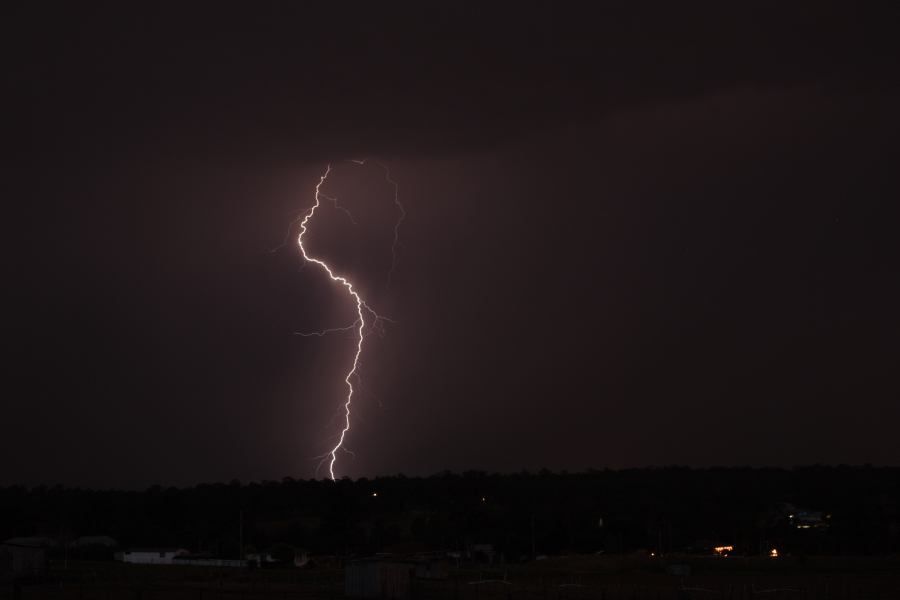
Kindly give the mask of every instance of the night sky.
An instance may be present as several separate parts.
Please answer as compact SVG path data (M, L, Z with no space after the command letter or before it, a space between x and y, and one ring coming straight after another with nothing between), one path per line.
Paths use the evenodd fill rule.
M0 483L132 487L212 481L308 478L335 439L353 337L303 338L293 332L348 325L354 317L352 302L315 267L304 267L293 240L279 249L292 221L314 202L314 187L329 161L335 168L324 189L354 213L358 226L326 204L309 229L310 246L355 281L370 305L397 322L366 341L360 394L338 474L352 477L468 470L507 471L670 465L900 464L898 171L898 13L891 3L578 3L255 3L198 5L21 3L3 11L5 121L3 173L3 393ZM407 212L396 271L389 287L394 193L376 166L348 162L366 156L389 165Z

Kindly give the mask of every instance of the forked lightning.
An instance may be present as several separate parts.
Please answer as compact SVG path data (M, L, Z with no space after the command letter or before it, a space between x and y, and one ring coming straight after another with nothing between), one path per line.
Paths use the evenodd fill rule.
M320 206L323 198L330 202L339 210L347 214L353 224L357 224L350 212L333 198L324 194L320 189L333 170L329 163L315 188L315 203L305 214L300 222L297 243L305 261L319 266L331 280L343 286L355 303L357 318L351 325L345 327L331 328L309 333L297 333L302 336L323 336L329 333L341 331L356 331L356 343L352 366L344 378L348 390L343 406L344 424L336 444L330 451L323 456L323 461L328 461L329 476L332 480L336 480L335 467L339 450L349 451L344 446L345 439L351 427L351 410L354 392L353 379L357 378L367 326L371 329L380 327L386 319L374 311L363 299L353 284L346 276L336 274L324 260L310 255L304 244L304 238L310 221ZM388 278L389 283L396 267L400 225L407 214L399 200L399 189L397 183L393 180L387 167L381 163L376 163L385 173L385 180L394 187L394 202L398 210L399 215L394 227L394 240L392 248L392 263ZM354 164L365 165L367 160L352 160Z

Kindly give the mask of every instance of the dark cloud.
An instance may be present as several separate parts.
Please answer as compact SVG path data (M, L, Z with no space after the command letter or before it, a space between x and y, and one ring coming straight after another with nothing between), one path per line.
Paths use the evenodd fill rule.
M431 153L494 144L550 124L573 121L635 104L664 101L737 85L818 84L840 88L893 86L896 11L886 5L849 6L845 3L587 3L443 4L398 3L352 3L343 6L273 3L251 8L243 4L170 7L105 4L53 7L24 5L8 19L15 67L9 79L25 97L30 140L41 153L60 143L63 154L74 147L113 155L125 148L148 145L158 151L251 157L344 156L350 153Z

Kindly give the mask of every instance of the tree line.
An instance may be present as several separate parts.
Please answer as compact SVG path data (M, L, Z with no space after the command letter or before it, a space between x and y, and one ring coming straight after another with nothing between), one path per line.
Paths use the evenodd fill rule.
M712 545L733 544L735 553L756 555L775 547L798 554L876 555L900 552L900 468L814 466L790 469L717 468L699 469L676 467L558 473L548 472L504 474L473 472L416 477L397 476L335 481L286 479L243 484L236 481L181 488L154 486L142 491L94 490L54 486L0 488L0 539L45 535L61 547L80 536L110 535L123 547L175 547L232 558L245 551L288 545L308 551L311 555L362 556L378 552L450 550L469 556L472 548L489 544L500 559L514 561L564 553L707 552ZM824 514L821 525L800 530L789 514L801 510Z

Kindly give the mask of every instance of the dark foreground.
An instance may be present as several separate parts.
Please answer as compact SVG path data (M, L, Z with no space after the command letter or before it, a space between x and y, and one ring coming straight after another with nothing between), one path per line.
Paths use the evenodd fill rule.
M654 558L584 556L547 559L523 565L454 569L445 580L414 579L406 597L410 600L576 600L592 598L607 600L724 599L730 600L831 599L900 599L900 557L879 558L785 557L776 559L744 558ZM199 600L336 599L344 597L344 578L342 569L242 570L168 566L139 566L105 562L74 562L66 568L56 563L40 581L0 584L0 599L56 598L74 600ZM666 573L674 565L691 569L688 575Z

